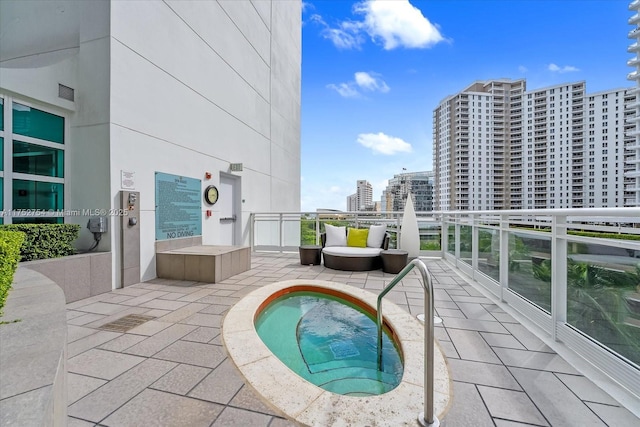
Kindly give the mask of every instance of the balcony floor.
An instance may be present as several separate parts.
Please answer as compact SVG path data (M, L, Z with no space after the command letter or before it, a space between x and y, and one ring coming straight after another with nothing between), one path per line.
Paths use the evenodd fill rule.
M114 426L152 425L157 426L261 426L278 427L295 425L267 407L244 381L228 357L220 336L222 318L231 305L256 288L272 282L293 279L317 279L343 283L377 293L395 276L381 272L342 272L318 266L301 266L297 254L253 253L251 270L214 284L157 279L76 302L67 305L68 331L68 405L69 426L109 425ZM442 260L424 259L434 279L435 308L443 323L436 327L435 334L448 359L453 388L452 407L441 422L441 426L638 426L640 420L565 360L502 308ZM418 273L414 270L388 294L387 298L414 315L423 313L423 294ZM104 325L129 314L144 314L155 318L124 333L99 329ZM626 402L628 407L640 407L640 400Z

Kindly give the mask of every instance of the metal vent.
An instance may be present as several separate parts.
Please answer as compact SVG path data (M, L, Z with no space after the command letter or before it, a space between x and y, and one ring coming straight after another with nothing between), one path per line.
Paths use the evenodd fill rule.
M60 84L59 85L59 97L73 102L74 100L74 89L64 85Z
M125 332L144 323L155 318L152 316L135 314L131 314L123 317L114 321L101 326L99 329L116 332Z

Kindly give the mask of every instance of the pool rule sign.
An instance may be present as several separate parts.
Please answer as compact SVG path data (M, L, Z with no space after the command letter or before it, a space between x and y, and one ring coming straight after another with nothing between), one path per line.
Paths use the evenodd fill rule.
M164 240L202 235L201 200L201 181L197 179L163 173L155 172L155 186L156 240Z

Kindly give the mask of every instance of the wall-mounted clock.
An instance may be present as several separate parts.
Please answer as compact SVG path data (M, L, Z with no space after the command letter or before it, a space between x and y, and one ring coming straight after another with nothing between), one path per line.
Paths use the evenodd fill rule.
M211 185L206 187L204 191L204 197L206 202L211 205L215 204L218 200L219 195L217 187L213 185Z

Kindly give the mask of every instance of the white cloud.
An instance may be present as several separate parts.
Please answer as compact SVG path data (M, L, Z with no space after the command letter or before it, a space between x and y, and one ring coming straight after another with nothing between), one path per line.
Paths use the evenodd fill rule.
M326 87L335 91L345 98L357 98L362 96L360 90L371 92L376 92L387 93L390 89L388 85L379 76L379 74L371 72L356 72L354 75L354 80L345 83L329 84Z
M371 149L374 153L378 153L386 155L393 155L397 153L404 152L408 153L412 152L412 145L401 139L387 135L381 132L375 134L371 133L363 134L359 134L358 137L357 142L363 146Z
M370 91L377 91L385 93L390 90L387 84L380 78L376 77L375 73L360 72L356 72L354 75L356 84L363 89Z
M444 40L437 27L426 18L419 9L410 4L408 0L385 1L381 0L368 0L354 5L354 11L364 15L363 29L375 40L382 40L385 51L399 47L410 48L426 48Z
M524 66L520 65L518 68L518 70L520 73L524 73L528 72L528 69Z
M363 34L367 34L374 42L381 42L385 50L391 50L397 48L428 48L444 40L437 26L431 23L418 8L410 4L408 0L396 0L392 1L378 0L365 0L355 5L353 9L354 14L363 15L363 20L349 20L338 23L335 29L326 23L320 15L313 15L310 19L322 26L321 35L332 42L338 49L359 49L364 42Z
M334 90L343 97L348 98L355 98L360 96L360 93L354 88L352 83L341 83L337 84L329 84L325 87Z
M577 67L566 65L564 67L560 67L557 65L553 63L552 63L548 65L548 70L554 72L562 73L571 72L575 72L580 71Z
M338 28L331 28L320 15L315 14L310 17L310 20L317 23L323 27L321 34L325 39L329 39L338 49L359 49L360 45L365 41L356 29L355 31L353 27L349 22L340 23Z

